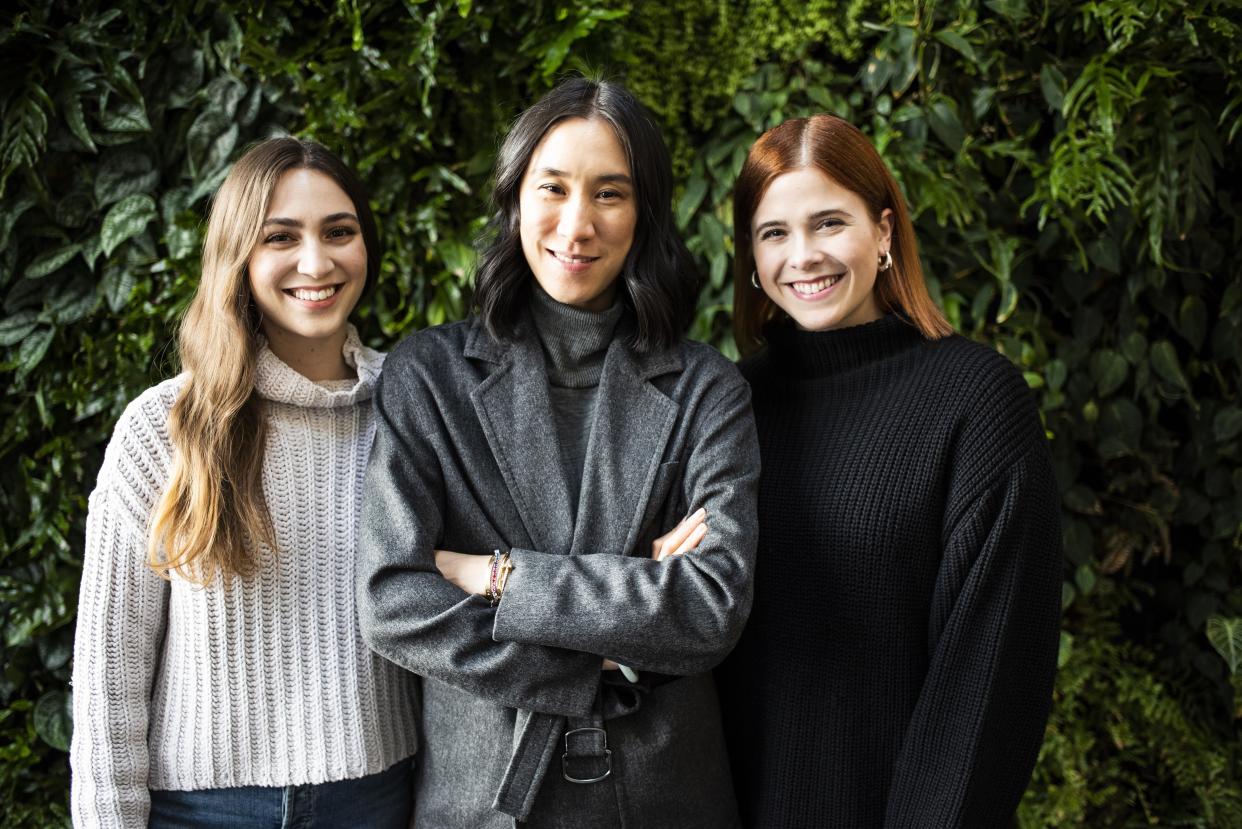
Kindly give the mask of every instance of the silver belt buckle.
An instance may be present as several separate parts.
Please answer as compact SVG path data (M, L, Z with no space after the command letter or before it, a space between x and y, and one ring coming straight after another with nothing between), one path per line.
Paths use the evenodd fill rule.
M585 727L571 730L565 733L565 751L562 756L562 771L564 779L574 784L588 784L602 781L611 775L611 750L607 748L607 733L605 729L596 727ZM568 762L570 758L570 736L582 732L590 732L592 731L599 732L603 735L604 745L604 752L603 756L606 764L606 769L602 775L590 778L577 778L571 775L568 768Z

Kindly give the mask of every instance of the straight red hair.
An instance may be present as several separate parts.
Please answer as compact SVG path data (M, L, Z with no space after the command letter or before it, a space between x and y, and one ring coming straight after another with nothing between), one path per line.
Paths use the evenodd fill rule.
M878 274L874 290L880 309L900 312L930 340L953 334L953 329L927 292L910 215L897 183L870 141L855 126L836 116L821 114L806 118L791 119L765 132L751 148L734 189L734 338L743 356L762 346L762 327L778 312L778 307L750 282L754 265L751 230L754 213L772 181L783 173L813 167L861 198L875 223L886 208L892 211L891 252L893 267Z

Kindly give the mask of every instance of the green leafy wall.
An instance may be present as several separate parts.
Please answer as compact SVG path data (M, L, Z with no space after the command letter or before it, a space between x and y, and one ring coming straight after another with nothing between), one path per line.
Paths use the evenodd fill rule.
M364 336L384 348L412 329L463 316L491 158L509 120L567 70L590 70L626 80L662 120L678 168L677 219L702 268L704 291L693 334L729 352L730 186L748 146L763 129L791 116L831 110L870 133L906 189L934 290L959 331L999 348L1021 366L1042 407L1063 491L1066 560L1061 671L1045 747L1019 817L1023 827L1242 826L1242 683L1236 674L1242 655L1242 382L1242 169L1242 12L1228 0L996 0L939 4L866 0L620 0L514 3L441 0L223 3L17 3L0 16L0 368L6 393L0 401L0 802L5 827L66 823L70 658L86 504L110 429L127 399L175 370L174 326L193 289L207 197L247 142L281 130L316 138L341 151L370 183L385 245L383 281L366 315Z

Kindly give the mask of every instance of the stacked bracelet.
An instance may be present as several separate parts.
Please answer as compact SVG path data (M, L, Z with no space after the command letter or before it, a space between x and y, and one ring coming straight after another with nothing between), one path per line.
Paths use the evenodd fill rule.
M489 580L484 595L490 602L492 606L496 605L500 600L509 575L513 568L509 553L502 553L499 549L495 549L491 557Z

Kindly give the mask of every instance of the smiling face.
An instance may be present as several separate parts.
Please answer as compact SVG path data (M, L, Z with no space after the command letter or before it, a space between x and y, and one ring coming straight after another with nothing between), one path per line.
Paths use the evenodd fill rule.
M521 183L519 206L522 249L537 282L555 301L599 312L610 307L616 295L616 282L632 245L637 219L631 171L622 146L611 126L603 120L574 118L559 123L546 134L533 153Z
M762 291L803 330L824 330L848 327L880 319L882 314L874 290L880 260L891 244L892 210L885 209L878 222L873 221L863 200L854 192L844 188L816 168L808 167L787 172L772 180L755 211L751 228L755 265Z
M353 201L330 176L313 169L293 169L282 174L273 192L258 242L248 260L248 279L253 298L262 315L262 328L273 352L291 367L306 363L309 354L334 355L338 360L346 334L346 323L366 284L367 252Z

